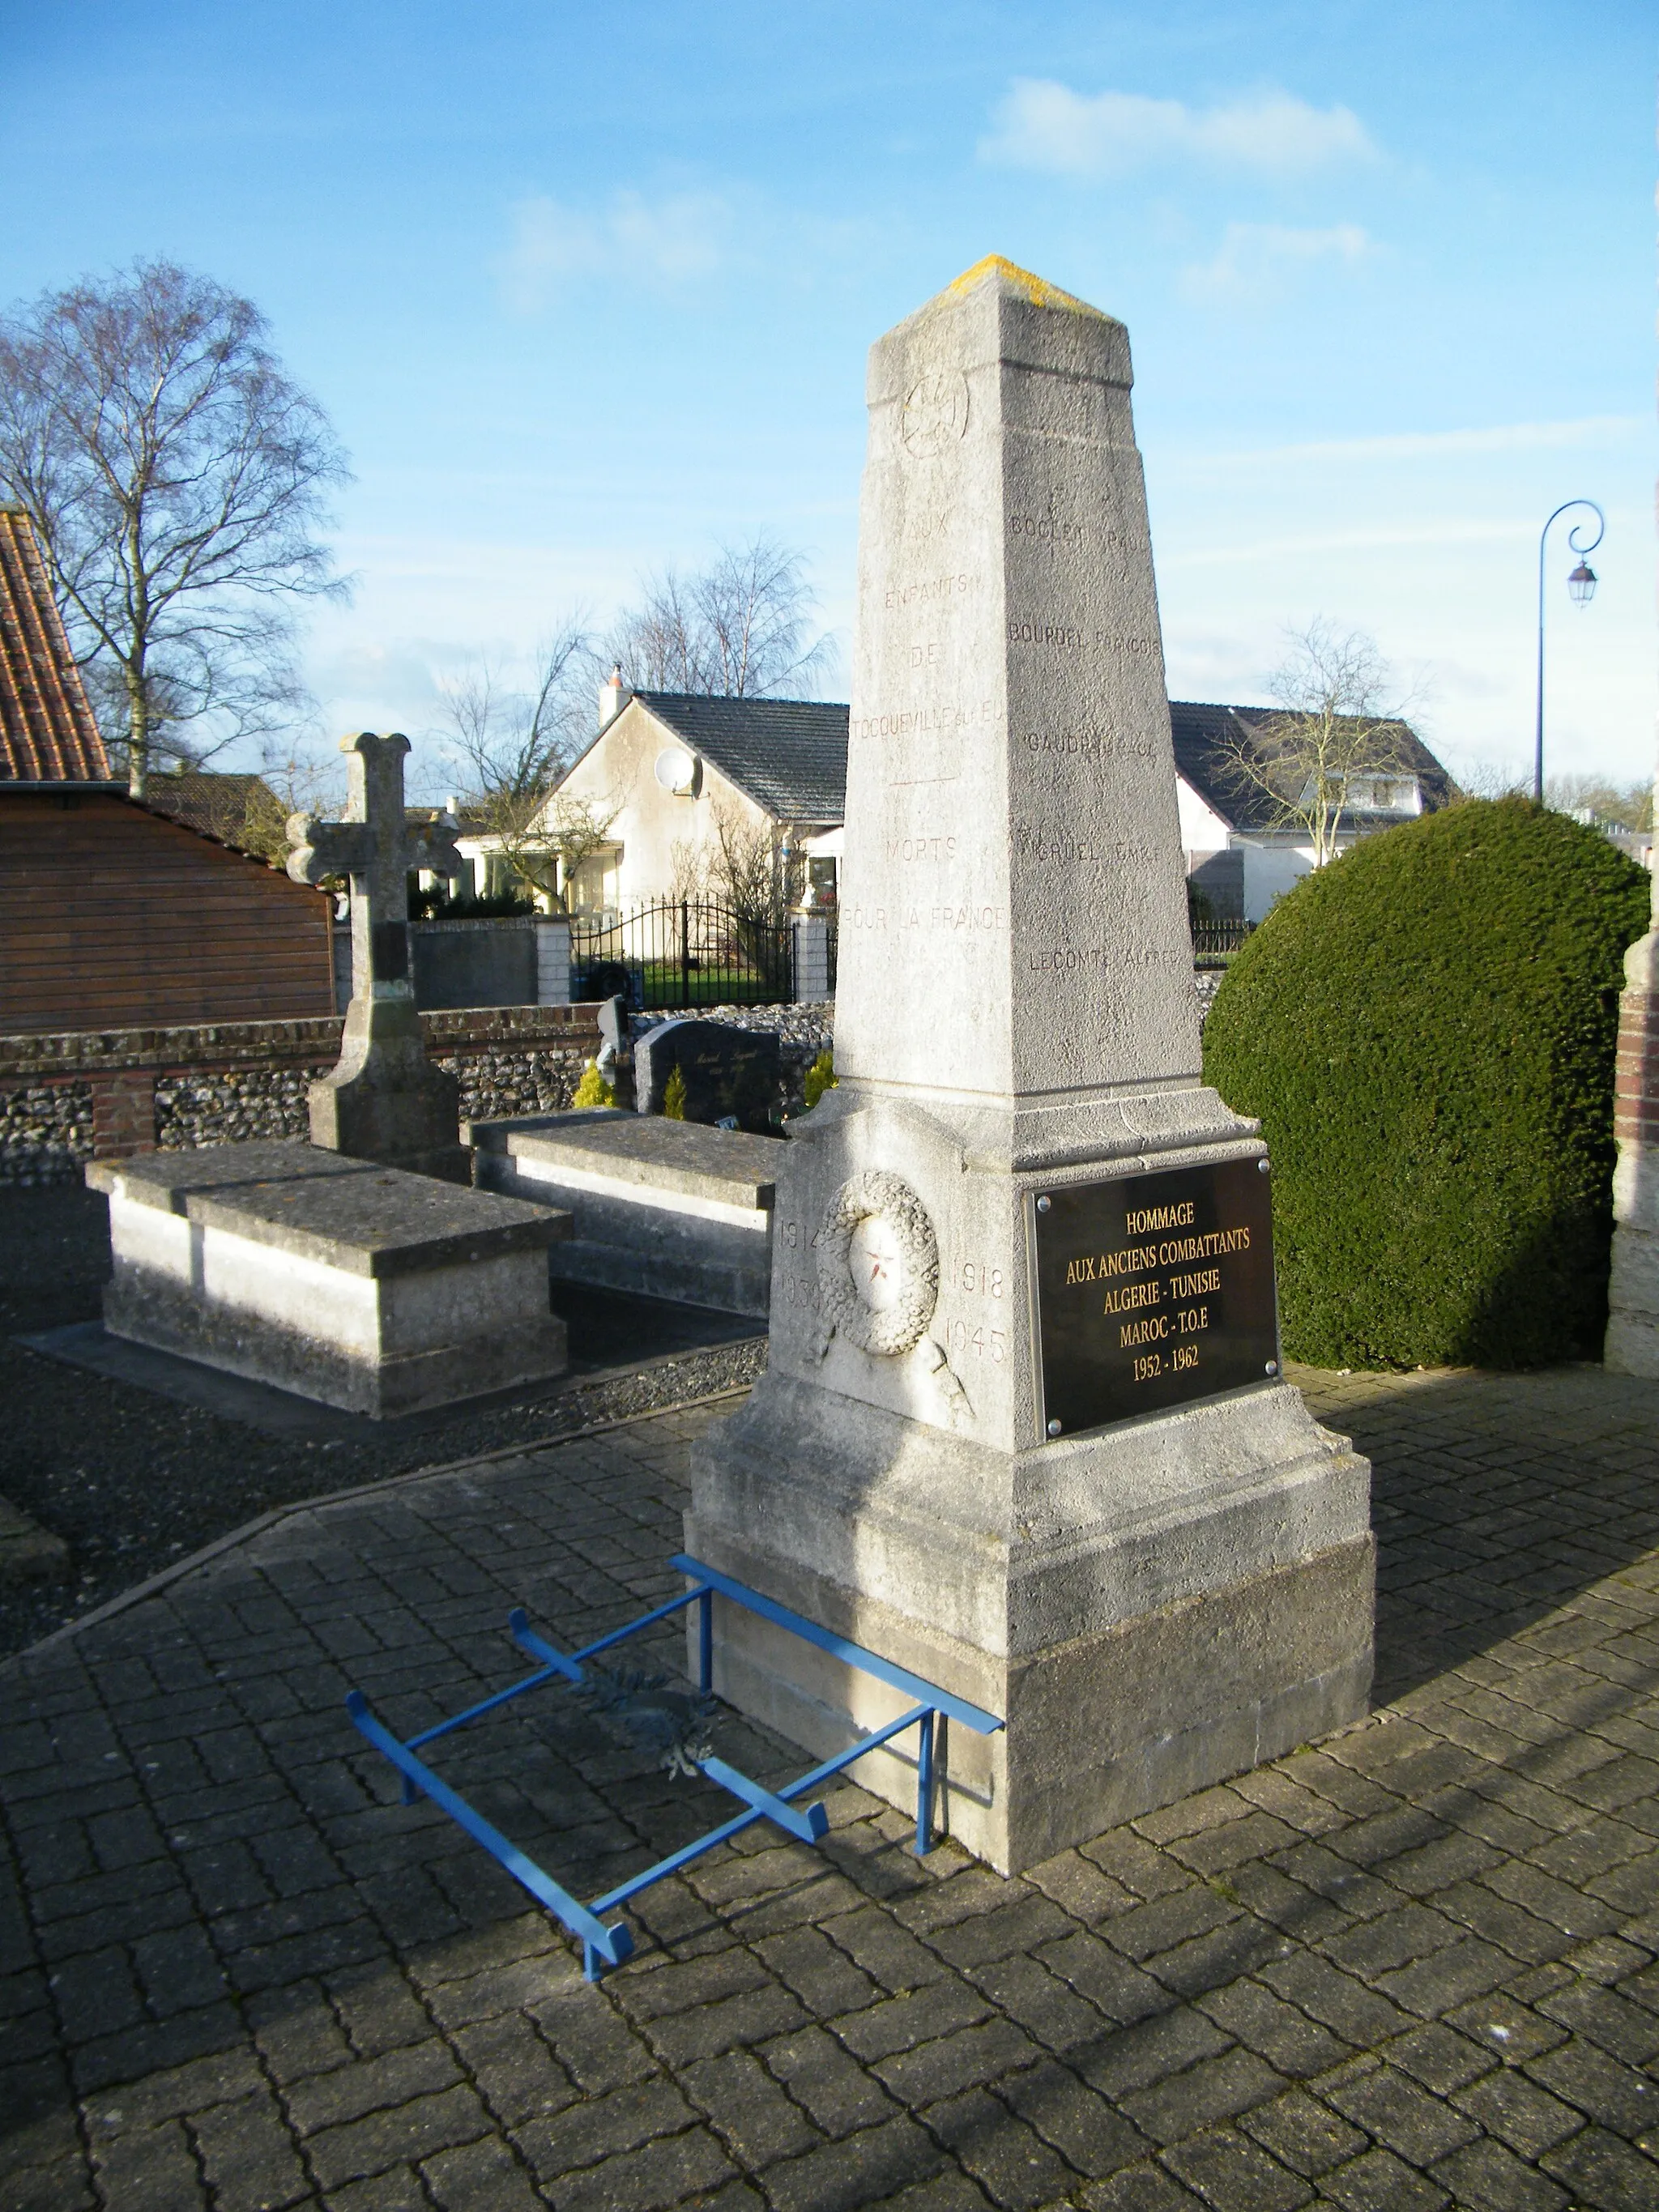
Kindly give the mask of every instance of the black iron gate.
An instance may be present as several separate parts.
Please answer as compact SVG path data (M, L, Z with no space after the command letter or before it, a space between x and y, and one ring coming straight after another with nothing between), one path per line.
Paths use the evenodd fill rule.
M612 921L575 916L571 923L572 998L587 1000L625 994L631 1006L642 1010L678 1010L727 1004L758 1005L790 1002L794 995L790 927L746 918L725 907L701 902L656 902Z

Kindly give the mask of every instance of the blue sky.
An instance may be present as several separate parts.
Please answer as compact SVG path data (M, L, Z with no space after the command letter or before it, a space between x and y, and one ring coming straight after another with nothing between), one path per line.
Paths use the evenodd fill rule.
M307 660L326 728L437 726L442 683L475 654L520 655L578 603L603 619L643 570L763 526L808 552L826 624L849 635L866 346L986 252L1006 253L1129 325L1171 689L1177 697L1260 699L1285 629L1320 615L1374 634L1406 686L1422 687L1421 726L1454 764L1530 760L1537 531L1553 506L1585 494L1608 511L1594 606L1568 607L1565 543L1551 553L1550 764L1636 779L1652 770L1655 704L1654 21L1634 0L1568 11L1528 0L1201 5L774 5L313 0L0 0L5 224L0 299L23 297L143 254L166 253L247 293L265 309L283 359L332 413L357 471L338 506L340 562L360 577L354 605L313 624Z

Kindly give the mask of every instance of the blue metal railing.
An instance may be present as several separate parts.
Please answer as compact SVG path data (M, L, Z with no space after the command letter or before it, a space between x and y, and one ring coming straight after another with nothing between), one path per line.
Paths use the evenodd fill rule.
M984 1735L1003 1728L1003 1721L888 1660L838 1636L686 1554L675 1554L669 1564L685 1573L692 1584L684 1594L568 1656L532 1631L523 1607L514 1608L507 1626L516 1644L542 1663L519 1681L406 1740L398 1739L375 1717L361 1691L349 1692L345 1705L354 1724L402 1775L404 1803L423 1793L484 1848L582 1943L585 1974L591 1981L631 1955L634 1940L625 1923L600 1917L763 1819L799 1840L817 1843L828 1832L828 1814L821 1802L798 1808L794 1802L912 1726L919 1729L915 1852L923 1856L932 1848L935 1723L943 1717ZM698 1689L712 1692L714 1600L718 1595L915 1699L911 1708L774 1792L712 1754L690 1763L740 1802L745 1809L587 1905L581 1905L439 1777L416 1752L531 1690L556 1682L580 1686L586 1681L583 1662L690 1605L698 1605Z

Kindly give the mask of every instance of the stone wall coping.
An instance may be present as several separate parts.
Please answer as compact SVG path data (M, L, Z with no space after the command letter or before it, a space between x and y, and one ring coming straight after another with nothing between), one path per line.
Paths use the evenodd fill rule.
M338 1015L266 1021L100 1031L40 1032L0 1036L0 1080L109 1072L141 1067L171 1070L218 1066L325 1060L337 1057L343 1019ZM572 1005L434 1010L420 1016L428 1052L505 1045L531 1049L539 1043L568 1043L597 1037L598 1001Z
M87 1181L114 1199L184 1215L193 1223L318 1261L343 1272L379 1279L424 1272L523 1250L539 1249L569 1235L571 1217L562 1212L297 1145L253 1143L92 1164Z

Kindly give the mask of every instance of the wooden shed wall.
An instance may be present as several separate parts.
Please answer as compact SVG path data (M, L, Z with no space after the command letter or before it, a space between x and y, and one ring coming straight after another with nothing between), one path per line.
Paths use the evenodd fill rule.
M7 792L0 786L0 1035L328 1016L334 1012L331 967L331 901L242 854L111 793Z

